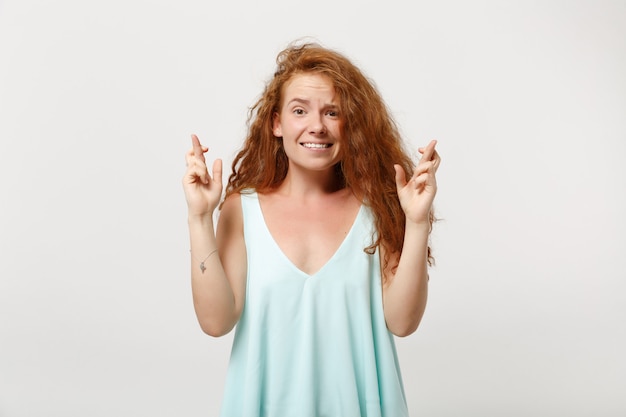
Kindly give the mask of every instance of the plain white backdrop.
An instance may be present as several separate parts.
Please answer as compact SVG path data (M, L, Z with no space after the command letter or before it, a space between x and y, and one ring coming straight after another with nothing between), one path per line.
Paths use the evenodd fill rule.
M191 302L186 208L180 183L192 132L211 148L208 158L223 157L227 169L244 136L247 111L274 70L275 55L292 40L306 35L349 56L377 84L412 149L438 138L442 158L436 207L441 218L432 235L437 265L432 269L429 306L418 332L397 342L411 416L626 416L626 168L626 3L622 1L338 1L156 1L0 0L0 417L217 416L232 337L217 339L201 334Z

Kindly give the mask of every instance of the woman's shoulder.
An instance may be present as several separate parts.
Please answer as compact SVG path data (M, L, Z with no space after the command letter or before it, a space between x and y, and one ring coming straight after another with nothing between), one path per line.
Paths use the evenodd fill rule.
M231 210L234 208L240 207L241 205L242 198L256 198L257 194L255 190L247 188L237 191L233 191L227 194L223 201L221 205L221 210Z
M231 226L238 226L242 224L241 192L236 192L230 194L226 196L221 206L219 217L219 224L223 225L227 224Z
M241 225L244 213L252 210L258 203L259 196L256 190L252 189L244 189L239 191L235 191L227 194L222 203L219 216L220 220L224 217Z

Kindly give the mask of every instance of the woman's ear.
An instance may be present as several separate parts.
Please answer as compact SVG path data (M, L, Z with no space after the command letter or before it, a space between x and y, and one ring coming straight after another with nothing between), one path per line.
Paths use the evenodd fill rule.
M280 120L280 116L276 111L273 115L273 122L272 131L274 136L278 138L282 137L282 130Z

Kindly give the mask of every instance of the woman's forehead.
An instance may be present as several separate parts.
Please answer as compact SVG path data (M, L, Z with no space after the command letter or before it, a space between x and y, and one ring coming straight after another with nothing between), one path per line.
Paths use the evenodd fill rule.
M300 73L295 75L284 84L282 91L282 96L283 100L299 99L304 100L314 98L318 99L323 98L331 104L337 104L338 98L336 95L334 86L331 78L325 75L317 73Z

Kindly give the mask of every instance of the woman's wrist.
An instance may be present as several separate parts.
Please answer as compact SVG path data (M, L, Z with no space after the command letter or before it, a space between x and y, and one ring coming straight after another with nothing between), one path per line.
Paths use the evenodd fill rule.
M213 212L209 213L204 213L200 214L194 213L188 213L188 222L189 226L213 226Z
M407 231L410 230L414 232L430 234L431 228L431 223L427 220L416 222L411 221L407 219L406 222L405 227Z

